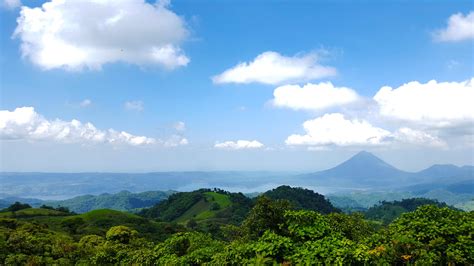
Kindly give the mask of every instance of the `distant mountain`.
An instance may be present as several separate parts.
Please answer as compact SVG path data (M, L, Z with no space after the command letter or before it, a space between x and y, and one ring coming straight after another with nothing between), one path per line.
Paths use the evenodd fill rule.
M135 193L146 191L191 191L201 188L219 188L229 191L239 191L244 193L255 192L263 192L281 185L286 185L311 189L325 194L330 193L355 191L360 189L397 190L404 187L422 184L421 189L427 191L429 185L434 189L438 189L456 182L474 180L474 166L435 165L418 172L409 172L398 169L369 152L361 151L346 161L330 169L313 173L289 172L270 172L258 171L252 172L230 171L202 172L164 172L142 173L28 173L0 172L0 199L9 197L36 198L44 200L61 200L83 195L100 195L104 193L118 193L125 190ZM450 191L470 190L466 187L449 188ZM90 196L79 200L89 201ZM19 200L33 205L29 201ZM5 203L0 202L0 206Z
M300 176L305 179L312 179L317 183L325 185L360 186L381 186L395 184L399 184L400 181L408 180L414 174L403 171L396 168L377 157L371 153L365 151L361 151L346 161L330 169Z
M434 165L424 170L417 172L409 172L400 170L389 164L371 153L365 151L361 151L346 161L330 169L309 174L300 175L299 178L317 185L336 186L340 186L356 188L358 187L385 188L389 187L392 189L416 184L441 183L445 185L463 180L474 180L474 166L468 166L459 167L454 165Z
M41 204L44 204L56 207L60 206L67 207L72 211L79 213L83 213L98 209L108 209L126 211L131 211L152 206L161 201L166 199L170 195L174 193L173 191L151 191L139 193L132 193L128 191L122 191L118 193L112 194L105 193L100 195L88 195L80 196L65 200L55 201L45 201Z
M98 195L104 193L116 193L125 190L135 193L146 191L165 191L169 190L182 191L190 191L205 187L210 188L218 187L224 189L245 192L263 191L280 184L287 184L295 172L231 171L191 172L161 172L139 173L38 173L0 172L0 199L12 196L26 198L39 198L45 200L61 200L83 195Z
M440 182L449 182L454 180L473 179L474 177L474 166L464 166L460 167L450 164L436 164L428 168L418 172L416 174L419 178L426 179L433 181L435 179Z
M15 202L19 202L28 204L32 206L37 207L43 204L44 201L40 199L32 198L12 197L2 197L4 198L0 199L0 209L5 208L9 206ZM0 196L1 198L1 194Z

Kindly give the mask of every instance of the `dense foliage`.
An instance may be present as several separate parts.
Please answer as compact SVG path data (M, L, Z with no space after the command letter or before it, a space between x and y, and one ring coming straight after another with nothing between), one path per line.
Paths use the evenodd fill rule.
M145 217L158 219L170 222L186 222L192 219L199 221L217 221L223 223L238 224L243 220L252 206L252 200L246 197L241 193L232 193L218 189L202 189L191 192L181 192L171 195L168 199L161 202L150 208L142 210L139 214Z
M112 210L98 210L79 215L48 209L36 209L30 208L0 213L0 265L20 264L37 265L68 265L72 264L89 265L129 264L142 265L240 265L244 264L259 265L286 265L313 264L344 265L351 264L400 265L404 264L433 265L469 265L474 263L474 212L465 212L436 204L424 205L431 202L415 199L392 203L411 211L402 214L388 225L368 220L360 213L345 214L338 212L327 214L294 206L291 201L283 199L273 200L265 195L257 198L252 208L246 213L245 218L240 224L219 222L217 230L205 230L201 223L208 223L209 219L200 220L196 218L203 213L207 215L211 209L202 210L196 217L171 223ZM198 202L204 201L213 208L215 220L219 211L230 210L236 199L231 200L233 194L215 190L202 190L198 193L203 196ZM176 219L187 216L188 209ZM190 207L194 211L198 207Z
M404 199L400 201L395 201L391 202L383 201L381 203L370 208L365 212L365 217L368 219L381 221L386 224L390 223L398 217L403 213L410 212L415 210L419 207L425 205L435 205L439 207L448 207L447 203L441 203L435 200L428 199L422 198L412 198L408 199Z
M331 204L324 196L313 191L308 189L300 188L293 188L289 186L280 186L272 190L265 192L264 195L272 199L276 200L281 199L290 201L296 209L300 209L313 210L325 214L336 212L340 211Z

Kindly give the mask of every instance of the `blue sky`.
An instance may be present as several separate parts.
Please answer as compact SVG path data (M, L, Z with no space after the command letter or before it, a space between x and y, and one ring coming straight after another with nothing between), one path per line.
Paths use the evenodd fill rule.
M158 42L172 45L173 51L187 57L188 63L180 62L177 57L158 62L145 62L135 58L103 61L98 69L86 64L48 66L44 58L36 61L19 48L26 42L36 42L45 36L29 35L32 29L16 24L19 17L35 19L31 13L22 15L18 6L3 4L0 16L0 81L1 97L0 106L5 124L2 130L0 171L129 171L180 170L317 170L332 166L359 150L369 150L402 169L415 170L437 163L473 164L474 160L472 127L474 110L458 99L472 96L473 58L474 52L472 30L440 36L442 31L449 32L449 18L458 13L473 28L469 15L474 9L472 1L389 1L383 4L378 1L276 1L176 1L166 4L130 0L138 8L160 8L172 13L181 24L177 26L164 18L162 27L130 22L126 28L117 28L125 37L113 39L113 43L88 58L93 61L114 47L129 52L127 34L134 37L136 42ZM316 58L308 64L333 68L337 74L318 77L303 76L269 84L257 81L239 82L213 82L212 78L245 62L249 64L268 50L286 59ZM12 117L18 107L33 107L36 114L53 125L55 120L90 122L100 131L112 129L155 140L149 145L131 145L127 139L117 145L108 143L109 136L100 141L91 141L82 137L67 137L61 140L53 133L32 138L31 132ZM428 90L424 90L414 108L427 115L417 120L401 115L393 117L372 97L384 86L396 88L414 80L423 85L431 81L456 83L451 86L460 92L457 97L446 97L445 102L436 109L451 115L430 117L429 102L438 103ZM275 88L287 85L321 84L330 81L335 89L346 87L358 95L352 99L333 100L337 97L328 96L328 107L300 108L296 99L292 105L274 105ZM371 127L361 128L361 134L370 131L367 143L358 139L338 139L318 135L323 127L337 135L337 130L350 134L354 121L366 121ZM57 36L89 52L81 44L85 35L104 42L109 41L84 27L82 35L65 31ZM344 116L341 127L334 128L336 116L327 116L327 120L317 120L306 133L302 124L335 112ZM22 1L23 9L41 7L41 1ZM133 34L142 27L157 35L158 41L147 35ZM310 94L325 100L317 86L308 88ZM183 36L172 36L165 28L187 31ZM87 12L87 5L60 9ZM82 18L93 25L104 22L99 18ZM120 10L122 4L111 1L110 10ZM294 134L305 137L289 142L289 136ZM409 136L398 128L410 128ZM44 43L31 49L46 49ZM160 19L160 14L152 15L150 19ZM13 34L19 27L21 31L12 39ZM36 120L31 122L36 128L40 122ZM418 90L420 84L407 89ZM434 90L437 85L426 85Z

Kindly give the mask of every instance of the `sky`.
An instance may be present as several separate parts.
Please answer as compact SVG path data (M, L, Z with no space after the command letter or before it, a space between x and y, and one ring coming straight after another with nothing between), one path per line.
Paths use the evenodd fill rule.
M473 165L474 159L474 6L472 1L234 1L54 0L0 0L0 171L85 172L128 172L213 170L317 171L334 166L361 150L370 151L400 169L414 171L436 164Z

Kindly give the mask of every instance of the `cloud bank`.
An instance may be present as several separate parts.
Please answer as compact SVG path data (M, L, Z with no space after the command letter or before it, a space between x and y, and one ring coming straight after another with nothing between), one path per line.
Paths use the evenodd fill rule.
M388 86L382 87L373 98L377 103L380 109L380 114L388 118L406 121L410 121L417 124L439 127L449 127L474 122L474 107L473 103L474 95L474 78L461 82L438 82L434 80L424 83L413 81L405 84L395 89Z
M290 135L285 142L288 145L298 145L318 147L331 146L375 146L399 143L404 143L431 146L443 146L446 144L441 140L424 132L408 128L402 128L393 133L385 129L374 126L365 120L357 119L347 119L342 113L332 113L304 122L303 127L305 131L305 135L296 134Z
M248 141L250 140L238 140L237 141L233 141L217 142L214 146L215 148L222 149L233 150L252 149L258 149L264 147L264 145L258 141L256 140Z
M33 107L21 107L14 110L15 111L0 110L0 139L37 141L41 140L65 143L98 144L98 143L119 144L125 144L135 146L154 144L162 141L143 136L138 136L122 131L117 131L113 129L103 130L97 129L92 123L83 123L77 120L65 121L57 119L55 120L48 120L36 112Z
M17 20L18 24L14 36L21 40L21 52L23 57L46 70L61 68L71 70L92 69L96 70L108 63L123 62L142 66L149 65L158 65L169 70L188 65L190 60L183 52L180 45L189 34L184 20L162 4L150 4L143 0L90 0L86 1L68 0L51 0L40 7L32 8L23 6Z
M217 84L230 83L237 83L246 84L250 83L279 84L287 82L306 81L328 77L336 75L336 69L332 67L323 66L318 63L318 55L313 53L302 55L298 55L291 57L284 56L276 52L268 51L257 56L253 61L240 63L237 65L212 78L213 82Z

